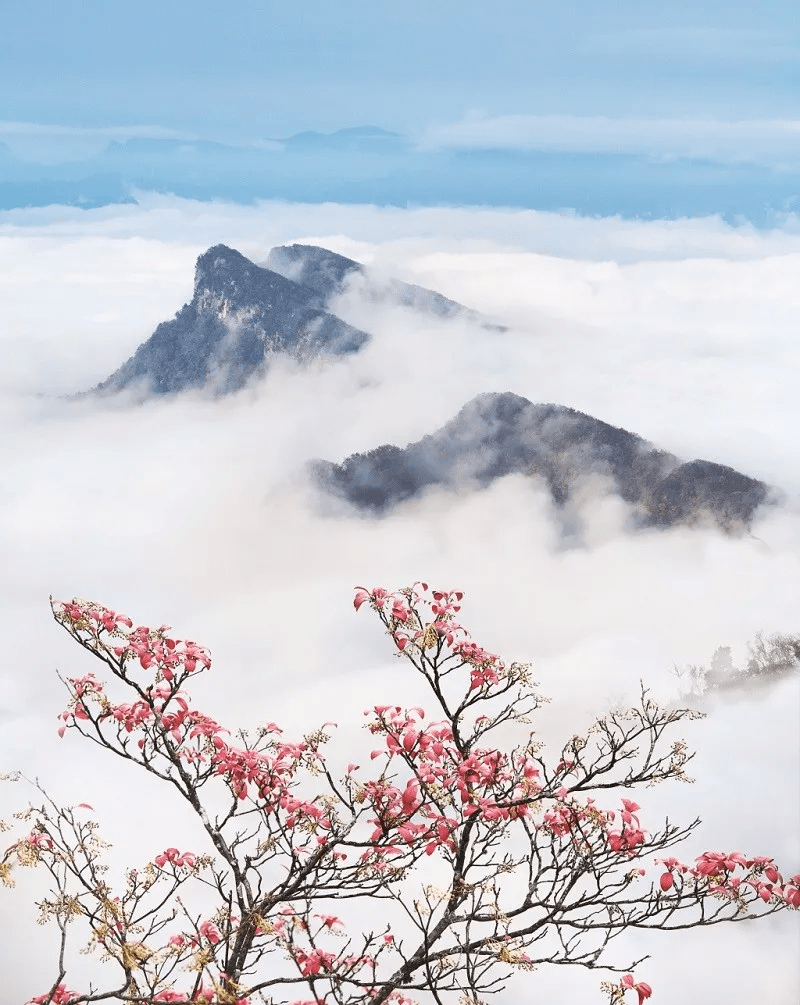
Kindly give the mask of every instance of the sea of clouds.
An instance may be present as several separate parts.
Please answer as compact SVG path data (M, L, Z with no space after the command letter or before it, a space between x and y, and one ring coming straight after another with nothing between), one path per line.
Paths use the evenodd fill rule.
M756 631L798 631L800 398L797 394L800 230L795 220L770 233L713 219L641 222L495 209L398 209L265 203L247 207L143 195L138 206L15 211L0 215L0 297L2 308L0 548L3 558L0 771L22 769L62 801L91 802L119 860L133 863L200 835L159 789L82 749L76 737L57 740L55 717L65 703L54 671L83 674L94 667L50 620L47 595L88 597L212 647L215 667L197 686L197 703L231 726L278 720L292 737L325 720L337 719L339 752L369 750L361 710L378 701L405 702L417 695L374 620L351 609L353 585L399 587L419 578L466 591L464 622L488 649L532 662L542 691L554 698L541 719L542 735L556 745L613 704L634 698L641 680L666 701L676 696L672 664L707 663L717 645L731 645L739 662ZM542 486L515 475L478 494L433 491L378 520L317 496L306 475L309 459L335 459L388 442L403 444L439 427L477 392L509 390L531 399L569 405L639 434L686 459L698 457L725 463L779 488L782 500L741 536L727 537L707 526L632 533L623 504L598 480L584 484L578 503L582 534L566 541ZM316 243L368 263L376 271L440 291L509 326L505 334L365 302L352 286L329 307L376 336L362 354L302 369L278 362L261 383L225 400L195 393L141 404L64 398L105 378L191 296L194 260L212 244L225 243L260 262L277 243ZM697 783L642 792L644 824L704 818L684 857L709 849L774 855L789 873L799 871L800 694L797 678L768 691L714 704L685 734L698 753L692 766ZM654 953L638 972L660 1000L794 1003L800 994L797 916L767 922L630 940L614 957ZM43 991L54 978L53 930L35 928L31 879L15 891L0 890L0 953L9 1003ZM561 968L520 977L506 1000L528 993L559 1001L594 1002L602 974ZM20 784L0 790L3 811L30 798Z

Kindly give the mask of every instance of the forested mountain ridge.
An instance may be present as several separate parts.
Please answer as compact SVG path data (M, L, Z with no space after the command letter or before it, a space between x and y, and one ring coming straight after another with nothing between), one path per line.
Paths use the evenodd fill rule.
M556 504L567 504L580 478L595 473L608 477L618 495L633 506L640 524L665 526L692 521L706 513L725 529L746 526L770 492L768 486L729 467L706 460L685 462L637 435L570 408L553 404L535 404L523 397L509 392L479 395L465 405L453 419L437 431L403 448L390 444L348 457L339 464L321 460L313 464L314 479L326 491L339 495L358 508L379 514L433 486L483 488L502 476L517 473L543 478Z

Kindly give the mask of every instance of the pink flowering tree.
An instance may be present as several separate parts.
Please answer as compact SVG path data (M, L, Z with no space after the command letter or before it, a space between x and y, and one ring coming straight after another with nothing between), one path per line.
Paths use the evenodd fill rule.
M137 764L192 809L203 835L203 847L156 849L114 889L103 861L105 850L88 804L63 808L39 790L36 801L17 816L23 829L0 858L0 880L12 886L16 869L36 866L49 872L51 893L37 905L60 935L49 985L30 1001L43 1005L101 1001L297 1005L406 1005L422 1001L479 1005L515 977L549 963L606 968L613 977L600 986L612 1002L646 1001L652 988L632 973L642 960L612 960L612 942L627 929L666 930L749 919L800 906L800 875L785 878L770 857L710 851L687 863L668 853L699 825L645 822L633 797L636 788L684 776L690 755L682 741L667 736L694 711L660 708L643 689L638 706L602 717L548 760L527 723L542 704L526 664L508 663L477 645L458 622L462 593L436 591L421 583L397 592L357 589L354 607L372 609L410 672L420 676L429 695L428 709L381 704L365 712L372 741L344 771L335 772L324 752L330 725L290 739L273 722L235 735L191 704L191 680L212 665L208 650L89 602L52 603L55 619L102 667L103 680L91 673L64 681L71 698L60 718L59 734L79 734L104 754ZM95 984L72 989L68 968L73 937L101 955ZM510 748L499 739L516 733L520 742Z

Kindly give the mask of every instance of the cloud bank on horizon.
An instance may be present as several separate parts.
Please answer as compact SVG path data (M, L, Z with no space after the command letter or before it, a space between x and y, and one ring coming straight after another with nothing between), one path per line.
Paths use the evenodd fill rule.
M494 210L209 204L151 196L141 206L15 211L0 224L0 273L5 305L0 538L6 559L1 618L6 647L0 715L1 771L18 767L43 779L58 797L91 802L121 859L132 861L192 836L155 789L131 777L121 793L114 770L54 734L63 700L52 671L86 673L87 663L49 622L46 595L92 597L147 623L165 621L213 649L216 663L196 699L231 724L271 718L295 735L318 721L337 718L343 757L363 742L361 710L373 701L417 701L375 626L351 614L353 584L397 586L420 576L467 592L465 619L480 642L513 658L533 658L541 689L555 698L540 724L542 738L554 742L645 681L664 699L675 693L670 665L706 662L717 645L731 644L738 662L756 631L797 631L799 404L785 373L796 372L797 267L800 237L790 229L767 232L705 220L645 223ZM570 404L687 456L709 456L785 489L786 504L760 517L749 536L727 537L708 527L630 534L623 505L595 480L582 488L583 539L565 548L548 496L530 479L512 475L480 493L431 492L376 520L326 502L313 491L304 467L312 457L340 458L383 442L406 443L440 426L475 392L511 389L533 400ZM399 278L438 290L511 326L502 336L458 319L444 324L362 301L352 287L333 306L352 323L369 325L374 338L361 354L304 369L279 362L258 385L221 400L197 393L135 405L62 401L56 395L96 384L191 296L194 260L221 241L262 262L272 246L297 240L323 245ZM699 749L696 786L647 791L639 800L652 817L705 818L698 844L767 853L793 864L799 859L797 802L786 797L798 773L798 678L769 691L718 705L686 738ZM793 1005L800 988L793 918L754 927L630 941L630 953L653 952L646 979L679 1005L723 995L736 1005L755 998ZM19 1000L41 990L30 975L47 961L48 930L37 929L23 893L4 893L0 953ZM560 970L530 977L544 997L592 1001L600 975ZM130 805L147 805L147 828L130 832ZM708 959L736 960L724 973ZM21 794L2 790L3 807Z

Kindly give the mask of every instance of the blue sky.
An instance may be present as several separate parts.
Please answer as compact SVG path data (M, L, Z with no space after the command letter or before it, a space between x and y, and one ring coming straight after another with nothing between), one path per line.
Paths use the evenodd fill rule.
M63 161L96 154L110 141L146 137L256 145L305 130L332 131L368 123L401 133L429 149L533 149L559 155L585 154L756 163L771 170L795 170L800 162L800 39L793 6L784 2L647 2L584 0L560 5L538 0L501 0L492 4L454 1L302 0L293 4L236 0L227 4L181 0L132 3L112 0L32 0L0 7L0 141L25 160ZM795 190L784 183L764 198L782 206ZM473 201L497 202L496 193L475 191ZM122 180L141 186L135 171Z
M238 0L228 4L179 0L57 0L3 4L0 22L0 119L89 127L155 125L218 139L244 141L310 129L331 130L367 122L404 131L456 120L473 110L489 116L515 114L561 114L636 117L784 118L796 116L800 78L800 42L793 5L770 0L757 4L725 1L660 3L584 0L560 5L538 0L501 0L491 4L450 0L335 0L301 0L291 3Z

